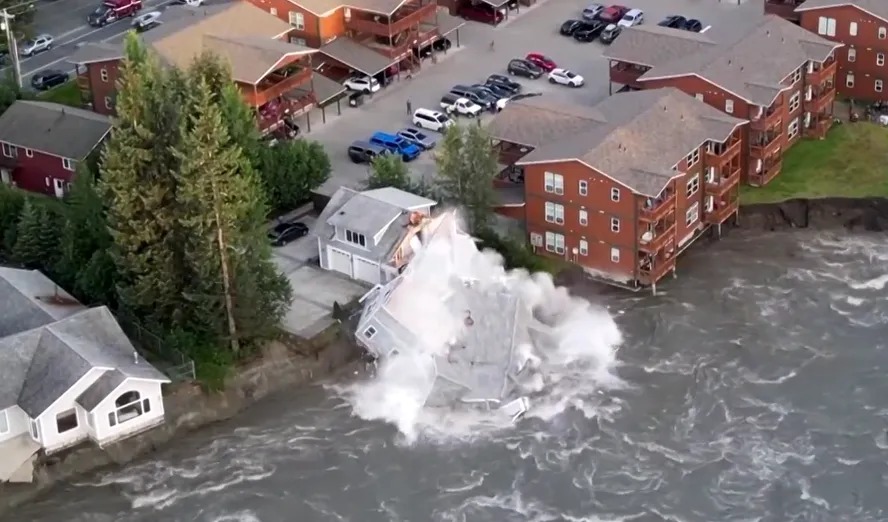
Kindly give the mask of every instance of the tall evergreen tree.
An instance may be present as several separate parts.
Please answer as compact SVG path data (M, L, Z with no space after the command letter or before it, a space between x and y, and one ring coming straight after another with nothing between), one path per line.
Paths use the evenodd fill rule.
M400 155L396 154L386 154L375 158L372 162L371 167L371 174L367 181L367 186L371 189L387 187L391 187L407 191L411 191L411 182L409 173L406 165Z
M470 126L468 129L455 125L448 128L436 159L438 169L437 188L443 198L451 203L458 205L463 209L470 229L475 232L482 230L487 226L493 201L493 188L492 183L497 170L497 163L486 131L479 126Z
M56 216L45 206L29 198L25 200L17 227L16 240L13 250L13 258L20 263L28 268L45 271L51 278L54 262L58 257L58 237Z

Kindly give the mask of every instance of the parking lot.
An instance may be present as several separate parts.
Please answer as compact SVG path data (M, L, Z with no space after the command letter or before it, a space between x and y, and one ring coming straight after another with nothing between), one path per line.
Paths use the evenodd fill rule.
M349 144L358 139L368 139L374 131L394 132L412 123L407 108L408 99L414 109L422 107L438 109L440 98L454 85L482 82L492 73L504 73L508 60L524 56L529 52L540 52L552 58L559 66L567 68L585 77L586 85L578 89L549 84L544 77L538 80L517 79L524 85L524 92L537 92L586 105L595 104L608 96L608 62L600 55L605 46L598 42L579 43L558 33L561 22L577 17L590 0L542 0L540 4L522 10L497 28L469 21L460 30L460 49L452 49L437 65L425 64L422 71L411 79L397 82L379 92L363 106L358 108L344 107L341 117L313 129L309 137L324 143L333 164L333 175L320 191L330 195L341 185L359 188L368 175L368 165L355 165L348 159L346 151ZM646 24L656 24L666 15L677 14L701 20L704 26L710 26L706 33L716 38L728 37L742 24L761 16L762 9L760 3L721 3L717 0L627 0L624 5L644 10ZM432 179L435 171L434 161L430 153L425 153L409 164L414 177Z

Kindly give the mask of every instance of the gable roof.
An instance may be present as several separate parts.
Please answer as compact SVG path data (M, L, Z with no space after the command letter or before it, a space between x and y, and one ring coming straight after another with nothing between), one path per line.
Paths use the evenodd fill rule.
M888 21L888 3L883 0L808 0L795 8L796 12L813 10L831 7L844 6L851 6L856 7L878 18Z
M490 125L491 136L505 141L524 144L534 148L516 164L578 160L642 195L657 196L671 179L679 175L672 168L690 152L709 140L724 142L744 120L729 116L674 88L665 88L615 94L592 108L577 107L572 112L568 106L562 107L556 115L550 117L552 129L558 129L561 120L569 129L559 129L551 136L537 135L535 130L528 131L545 117L543 113L546 109L532 98L509 103ZM651 133L649 129L669 129L668 133ZM519 141L530 137L537 138L536 142Z
M824 62L840 44L823 38L777 16L765 15L743 31L739 38L710 43L697 42L692 45L687 42L686 31L658 27L638 26L625 30L604 55L611 59L653 67L640 77L640 81L694 75L700 77L756 105L769 106L785 87L780 82L808 61Z
M289 0L295 5L307 10L316 15L323 15L341 7L347 7L359 10L372 12L384 15L391 15L408 0Z
M37 270L30 270L0 267L0 338L24 332L62 319L87 308Z
M415 210L436 205L436 202L427 198L420 196L392 187L382 187L384 188L373 189L362 192L362 195L394 206L406 210Z
M87 157L111 130L111 121L109 117L85 110L49 102L18 100L0 116L0 140L19 147L74 160L81 160Z
M101 42L89 42L78 46L76 51L66 58L69 63L80 64L85 64L98 62L118 60L123 58L123 50L121 45L117 45Z

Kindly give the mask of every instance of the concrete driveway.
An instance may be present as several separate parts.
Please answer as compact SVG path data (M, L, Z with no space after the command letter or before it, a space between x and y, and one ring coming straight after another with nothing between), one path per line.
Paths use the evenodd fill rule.
M540 4L510 15L510 19L497 28L469 21L460 31L461 49L452 49L437 65L426 64L421 72L409 80L401 80L376 95L360 108L343 108L342 116L315 127L309 136L324 144L333 164L333 175L320 191L330 195L341 185L359 188L368 175L368 166L352 164L346 154L347 146L356 139L367 139L375 130L393 132L411 124L406 105L409 99L414 109L421 107L437 108L440 98L452 85L481 82L492 73L503 73L510 58L521 57L532 51L544 53L561 65L581 74L586 80L586 87L575 89L550 84L544 80L519 80L525 87L525 92L537 92L587 105L595 104L608 96L608 62L601 55L604 46L597 42L583 44L560 35L557 31L564 20L580 17L581 10L593 0L543 0ZM755 2L738 5L734 2L721 3L716 0L626 0L626 5L644 10L647 24L656 24L667 15L677 14L700 19L716 38L736 31L738 26L761 15L761 6ZM409 165L414 177L432 179L436 170L431 154L425 153ZM492 39L495 43L493 51L489 50Z

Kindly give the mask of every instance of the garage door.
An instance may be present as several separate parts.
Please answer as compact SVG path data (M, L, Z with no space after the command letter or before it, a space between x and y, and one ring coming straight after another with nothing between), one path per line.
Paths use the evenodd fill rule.
M330 270L340 272L352 278L352 256L347 252L330 247L328 247L328 265Z
M354 278L363 281L373 284L377 284L380 283L380 270L378 265L360 257L354 256Z

